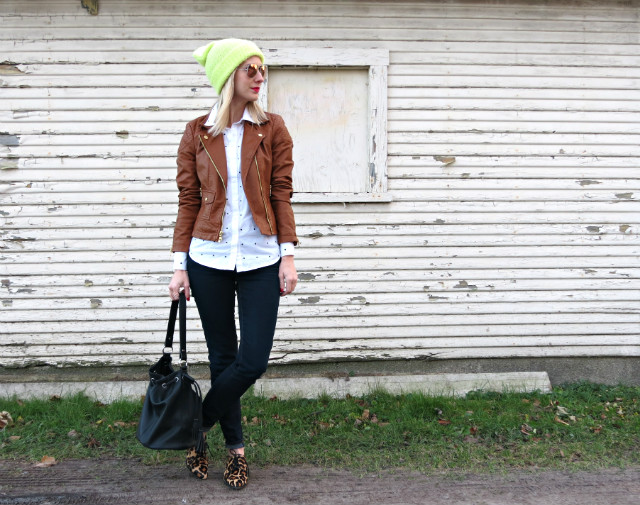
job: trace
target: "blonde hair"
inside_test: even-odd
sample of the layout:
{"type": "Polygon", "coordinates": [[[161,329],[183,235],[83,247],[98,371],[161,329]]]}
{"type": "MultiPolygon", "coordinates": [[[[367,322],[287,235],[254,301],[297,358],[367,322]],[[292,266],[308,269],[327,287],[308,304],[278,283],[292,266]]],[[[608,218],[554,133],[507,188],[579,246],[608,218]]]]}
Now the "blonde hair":
{"type": "MultiPolygon", "coordinates": [[[[234,81],[236,70],[234,70],[225,83],[222,88],[217,101],[217,114],[213,126],[207,131],[214,136],[220,135],[229,124],[230,120],[230,107],[235,91],[234,81]]],[[[254,122],[258,124],[262,124],[268,120],[267,115],[257,101],[252,101],[247,104],[248,112],[254,122]]]]}

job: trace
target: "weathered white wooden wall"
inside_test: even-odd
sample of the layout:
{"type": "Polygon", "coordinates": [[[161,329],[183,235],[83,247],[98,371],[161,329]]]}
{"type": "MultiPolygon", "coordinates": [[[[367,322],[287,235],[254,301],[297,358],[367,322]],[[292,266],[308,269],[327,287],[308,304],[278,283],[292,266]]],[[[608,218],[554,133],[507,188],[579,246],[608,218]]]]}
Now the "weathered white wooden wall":
{"type": "MultiPolygon", "coordinates": [[[[297,252],[301,282],[295,295],[283,300],[273,363],[352,359],[586,356],[640,356],[639,236],[640,154],[640,27],[638,2],[471,2],[133,1],[101,0],[99,16],[90,16],[76,0],[34,1],[3,0],[0,4],[0,128],[2,249],[0,366],[124,364],[150,363],[159,353],[167,316],[172,224],[176,213],[175,152],[185,122],[209,109],[212,93],[190,51],[210,39],[239,35],[273,47],[387,48],[390,52],[388,145],[391,203],[295,205],[302,245],[297,252]]],[[[194,305],[189,315],[194,359],[206,361],[194,305]]]]}

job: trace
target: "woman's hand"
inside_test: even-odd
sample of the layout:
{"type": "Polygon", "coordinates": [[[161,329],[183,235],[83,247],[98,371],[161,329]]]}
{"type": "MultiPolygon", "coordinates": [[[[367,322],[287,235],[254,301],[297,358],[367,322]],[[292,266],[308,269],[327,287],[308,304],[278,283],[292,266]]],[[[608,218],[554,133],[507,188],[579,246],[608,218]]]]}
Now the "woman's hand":
{"type": "Polygon", "coordinates": [[[298,277],[297,276],[297,272],[294,263],[294,256],[282,256],[279,269],[280,291],[281,296],[285,296],[293,292],[297,284],[298,277]]]}
{"type": "Polygon", "coordinates": [[[178,300],[181,288],[184,288],[186,299],[188,302],[190,299],[190,287],[188,274],[186,270],[175,270],[172,278],[169,284],[169,293],[172,300],[178,300]]]}

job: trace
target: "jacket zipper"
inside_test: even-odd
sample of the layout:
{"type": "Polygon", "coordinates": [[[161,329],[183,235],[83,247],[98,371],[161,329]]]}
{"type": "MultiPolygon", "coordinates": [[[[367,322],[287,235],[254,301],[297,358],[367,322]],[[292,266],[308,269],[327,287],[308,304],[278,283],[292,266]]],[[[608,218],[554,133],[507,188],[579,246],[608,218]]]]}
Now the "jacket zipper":
{"type": "Polygon", "coordinates": [[[226,186],[222,177],[216,165],[208,151],[200,135],[199,136],[200,141],[203,147],[214,167],[221,180],[223,187],[225,191],[225,203],[221,217],[221,226],[218,239],[218,243],[222,241],[223,231],[222,233],[223,223],[226,207],[226,186]]]}
{"type": "Polygon", "coordinates": [[[256,169],[258,176],[259,183],[261,195],[263,203],[265,210],[266,217],[268,222],[271,234],[273,235],[273,230],[267,207],[266,202],[264,198],[264,193],[262,185],[261,177],[258,166],[257,158],[258,157],[254,156],[255,163],[256,165],[256,169]]]}

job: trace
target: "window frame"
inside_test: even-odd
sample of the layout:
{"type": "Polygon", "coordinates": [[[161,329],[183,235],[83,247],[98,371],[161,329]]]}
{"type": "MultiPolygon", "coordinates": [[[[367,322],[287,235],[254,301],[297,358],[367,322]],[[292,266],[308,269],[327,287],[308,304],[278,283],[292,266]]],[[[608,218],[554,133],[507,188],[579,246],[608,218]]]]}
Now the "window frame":
{"type": "MultiPolygon", "coordinates": [[[[334,192],[311,192],[301,193],[295,192],[292,201],[296,203],[363,202],[388,202],[392,200],[387,187],[387,92],[389,53],[388,49],[312,48],[265,48],[264,52],[266,61],[270,69],[309,68],[318,69],[349,68],[368,69],[368,116],[367,120],[368,170],[367,188],[365,192],[350,193],[334,192]]],[[[268,93],[268,78],[260,97],[260,103],[266,110],[268,93]]]]}

